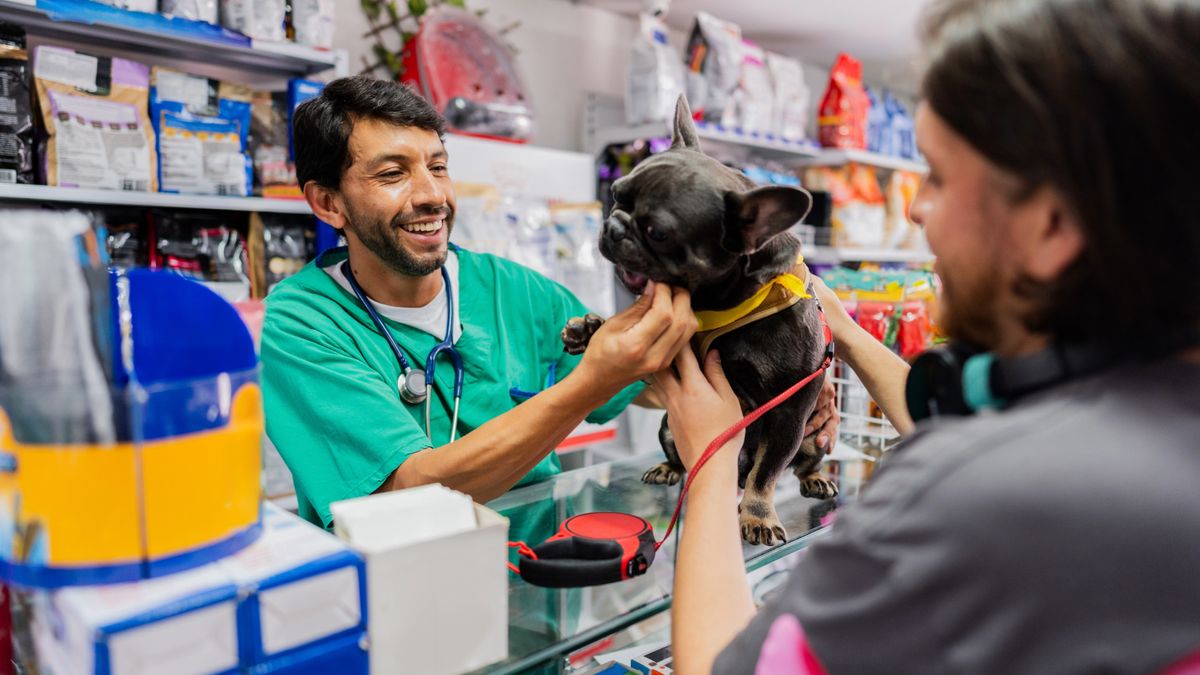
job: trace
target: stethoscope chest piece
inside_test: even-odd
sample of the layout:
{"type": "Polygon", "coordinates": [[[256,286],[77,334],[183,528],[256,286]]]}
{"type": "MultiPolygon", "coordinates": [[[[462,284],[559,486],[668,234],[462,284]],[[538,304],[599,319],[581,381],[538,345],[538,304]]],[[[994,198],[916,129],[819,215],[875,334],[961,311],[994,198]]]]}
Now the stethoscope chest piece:
{"type": "Polygon", "coordinates": [[[400,396],[404,403],[414,405],[424,403],[428,395],[426,379],[426,373],[419,369],[412,369],[400,375],[397,382],[400,396]]]}

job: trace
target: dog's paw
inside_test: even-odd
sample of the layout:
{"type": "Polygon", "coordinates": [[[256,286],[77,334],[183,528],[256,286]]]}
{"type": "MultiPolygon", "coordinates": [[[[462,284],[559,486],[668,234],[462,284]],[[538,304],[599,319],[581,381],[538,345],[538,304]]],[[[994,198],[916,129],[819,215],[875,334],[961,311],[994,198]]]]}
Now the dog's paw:
{"type": "Polygon", "coordinates": [[[823,499],[829,499],[837,496],[839,492],[837,484],[832,480],[822,477],[817,472],[801,479],[800,486],[801,495],[808,498],[823,499]]]}
{"type": "Polygon", "coordinates": [[[747,542],[753,545],[761,545],[773,546],[782,544],[787,541],[787,532],[778,518],[773,512],[766,516],[758,516],[751,514],[752,509],[739,509],[739,516],[742,538],[747,542]]]}
{"type": "Polygon", "coordinates": [[[648,484],[675,485],[681,480],[683,473],[682,467],[673,466],[669,463],[664,462],[653,467],[644,473],[642,481],[648,484]]]}
{"type": "Polygon", "coordinates": [[[583,317],[576,317],[569,319],[566,325],[561,332],[561,337],[566,353],[573,355],[578,355],[584,352],[591,338],[602,325],[604,320],[597,315],[589,313],[583,317]]]}

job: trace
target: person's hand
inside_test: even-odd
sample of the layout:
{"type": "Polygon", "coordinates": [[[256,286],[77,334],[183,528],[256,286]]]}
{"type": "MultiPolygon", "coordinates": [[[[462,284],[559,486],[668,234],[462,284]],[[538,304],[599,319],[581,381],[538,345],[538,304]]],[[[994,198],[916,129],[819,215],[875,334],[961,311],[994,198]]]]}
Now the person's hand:
{"type": "Polygon", "coordinates": [[[828,324],[833,334],[835,341],[844,341],[848,334],[858,328],[857,324],[847,311],[840,298],[815,274],[810,274],[809,277],[812,281],[814,294],[819,302],[824,313],[828,324]]]}
{"type": "Polygon", "coordinates": [[[816,447],[827,454],[831,453],[837,441],[837,433],[840,422],[840,414],[837,409],[836,400],[836,390],[830,378],[826,376],[813,413],[804,430],[804,437],[817,432],[816,447]]]}
{"type": "MultiPolygon", "coordinates": [[[[681,351],[675,359],[674,369],[667,368],[655,374],[652,381],[667,410],[669,426],[681,461],[689,473],[707,447],[716,437],[741,420],[743,416],[739,401],[731,388],[721,367],[718,353],[714,350],[709,352],[702,372],[693,351],[689,348],[681,351]]],[[[710,462],[728,463],[735,468],[745,433],[738,433],[710,462]]]]}
{"type": "Polygon", "coordinates": [[[591,338],[578,369],[587,373],[595,385],[610,396],[630,384],[669,366],[678,353],[687,346],[699,325],[691,308],[690,295],[686,290],[672,288],[664,284],[652,284],[633,305],[605,322],[591,338]]]}

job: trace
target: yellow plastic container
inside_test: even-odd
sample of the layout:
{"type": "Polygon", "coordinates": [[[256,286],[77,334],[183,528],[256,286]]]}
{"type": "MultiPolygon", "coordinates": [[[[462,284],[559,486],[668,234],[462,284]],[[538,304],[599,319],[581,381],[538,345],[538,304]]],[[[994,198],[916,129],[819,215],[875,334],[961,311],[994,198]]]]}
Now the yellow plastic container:
{"type": "Polygon", "coordinates": [[[100,442],[74,443],[79,436],[93,436],[106,419],[91,406],[78,404],[82,394],[56,386],[15,399],[12,392],[0,399],[10,410],[0,410],[0,575],[13,584],[49,588],[71,585],[122,582],[162,575],[204,564],[239,550],[258,537],[263,426],[260,390],[254,373],[224,374],[208,380],[140,388],[133,385],[127,393],[113,396],[113,429],[103,428],[100,442]],[[47,413],[28,404],[35,400],[49,406],[47,413]],[[53,407],[56,400],[63,403],[61,413],[53,407]]]}

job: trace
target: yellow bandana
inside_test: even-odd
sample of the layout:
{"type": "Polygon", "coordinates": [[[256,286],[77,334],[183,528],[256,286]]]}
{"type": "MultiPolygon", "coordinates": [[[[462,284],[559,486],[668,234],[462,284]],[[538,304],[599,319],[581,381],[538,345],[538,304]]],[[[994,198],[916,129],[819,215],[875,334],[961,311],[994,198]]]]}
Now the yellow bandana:
{"type": "Polygon", "coordinates": [[[813,298],[808,292],[808,271],[801,254],[792,270],[771,279],[749,298],[731,309],[694,312],[700,326],[693,339],[693,345],[698,356],[702,358],[708,351],[716,338],[753,322],[775,314],[791,307],[802,299],[813,298]]]}

